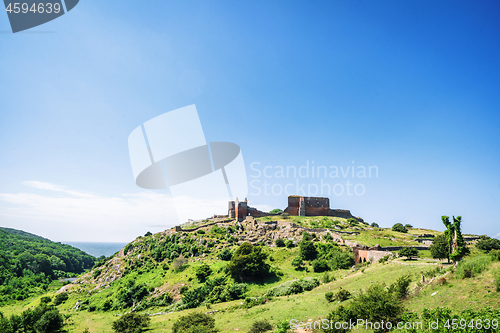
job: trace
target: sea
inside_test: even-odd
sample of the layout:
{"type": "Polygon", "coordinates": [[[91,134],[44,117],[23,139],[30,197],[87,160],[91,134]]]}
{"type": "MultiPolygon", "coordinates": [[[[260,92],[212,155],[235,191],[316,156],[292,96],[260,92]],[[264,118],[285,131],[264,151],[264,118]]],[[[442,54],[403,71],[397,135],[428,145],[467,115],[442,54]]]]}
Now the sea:
{"type": "Polygon", "coordinates": [[[62,243],[70,245],[79,249],[95,257],[99,257],[103,255],[106,257],[110,256],[121,250],[127,243],[117,243],[95,242],[62,242],[62,243]]]}

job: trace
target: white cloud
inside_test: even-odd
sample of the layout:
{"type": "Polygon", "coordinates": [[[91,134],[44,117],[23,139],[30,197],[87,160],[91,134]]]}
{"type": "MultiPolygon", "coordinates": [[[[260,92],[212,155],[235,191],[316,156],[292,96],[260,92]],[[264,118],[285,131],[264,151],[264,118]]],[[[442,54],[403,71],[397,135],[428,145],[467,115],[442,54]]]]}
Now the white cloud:
{"type": "MultiPolygon", "coordinates": [[[[0,193],[0,216],[3,226],[19,229],[34,233],[53,240],[64,241],[122,242],[132,240],[148,231],[157,232],[178,225],[178,221],[174,206],[170,195],[151,191],[144,191],[136,193],[127,193],[120,196],[107,196],[68,189],[54,184],[35,181],[24,181],[24,185],[45,191],[41,194],[35,193],[0,193]]],[[[183,198],[182,205],[178,209],[191,209],[194,218],[199,215],[198,210],[206,211],[206,207],[211,205],[210,201],[199,203],[189,198],[183,198]]],[[[213,212],[219,214],[222,212],[213,212]]]]}

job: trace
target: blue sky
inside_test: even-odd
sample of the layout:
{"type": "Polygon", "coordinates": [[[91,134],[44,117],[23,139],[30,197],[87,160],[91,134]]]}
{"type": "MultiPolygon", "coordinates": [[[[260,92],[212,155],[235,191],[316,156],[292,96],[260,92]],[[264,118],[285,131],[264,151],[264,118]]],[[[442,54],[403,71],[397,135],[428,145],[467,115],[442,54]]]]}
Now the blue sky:
{"type": "MultiPolygon", "coordinates": [[[[364,195],[329,195],[332,208],[350,209],[355,215],[387,227],[399,222],[441,230],[440,215],[463,215],[463,232],[494,236],[500,234],[500,133],[500,46],[498,42],[500,5],[497,1],[315,1],[165,1],[141,3],[82,1],[72,11],[58,19],[25,32],[12,35],[6,14],[0,16],[0,225],[27,230],[58,241],[128,241],[149,230],[159,231],[178,223],[168,192],[146,191],[135,186],[128,154],[127,137],[134,128],[157,115],[195,103],[207,141],[226,141],[240,144],[249,179],[283,186],[298,180],[310,184],[319,183],[320,179],[258,178],[250,166],[301,166],[314,161],[315,166],[377,166],[379,177],[324,179],[332,184],[363,184],[364,195]]],[[[249,204],[263,208],[286,208],[286,195],[256,195],[250,187],[249,204]]]]}

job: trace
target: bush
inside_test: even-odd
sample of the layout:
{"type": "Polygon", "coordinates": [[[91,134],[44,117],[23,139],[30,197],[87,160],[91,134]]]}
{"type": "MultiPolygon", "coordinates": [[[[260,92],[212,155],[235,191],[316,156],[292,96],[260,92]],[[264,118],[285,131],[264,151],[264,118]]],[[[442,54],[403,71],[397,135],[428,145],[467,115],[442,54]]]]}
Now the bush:
{"type": "Polygon", "coordinates": [[[172,267],[173,270],[177,272],[182,271],[185,267],[186,263],[187,265],[188,260],[181,255],[180,256],[176,258],[173,262],[172,267]]]}
{"type": "Polygon", "coordinates": [[[285,241],[285,246],[288,248],[293,248],[294,246],[294,245],[293,241],[288,239],[288,240],[285,241]]]}
{"type": "Polygon", "coordinates": [[[48,311],[44,313],[40,319],[35,323],[34,328],[37,333],[52,333],[59,332],[63,327],[64,321],[62,316],[57,309],[53,309],[48,311]]]}
{"type": "Polygon", "coordinates": [[[207,314],[199,313],[193,313],[180,317],[173,325],[172,329],[172,333],[217,333],[218,331],[215,327],[215,320],[207,314]]]}
{"type": "Polygon", "coordinates": [[[330,281],[335,281],[335,277],[334,275],[330,275],[327,271],[327,273],[323,274],[322,278],[322,282],[326,284],[327,283],[332,282],[330,281]]]}
{"type": "Polygon", "coordinates": [[[491,250],[489,253],[489,254],[493,261],[500,261],[500,250],[491,250]]]}
{"type": "Polygon", "coordinates": [[[311,290],[320,285],[319,279],[307,277],[299,280],[288,281],[276,287],[272,288],[267,291],[265,295],[270,297],[274,296],[278,297],[279,296],[284,296],[296,294],[311,290]]]}
{"type": "Polygon", "coordinates": [[[219,259],[225,261],[230,261],[232,257],[232,253],[230,249],[226,248],[219,254],[219,259]]]}
{"type": "Polygon", "coordinates": [[[373,222],[372,224],[371,222],[371,227],[378,228],[379,228],[379,225],[377,223],[373,222]]]}
{"type": "Polygon", "coordinates": [[[272,325],[266,320],[260,320],[262,321],[257,321],[253,323],[249,331],[249,333],[263,333],[272,330],[272,325]]]}
{"type": "MultiPolygon", "coordinates": [[[[318,254],[315,246],[313,242],[308,240],[302,240],[300,244],[300,253],[301,257],[305,260],[312,260],[316,259],[318,254]]],[[[304,233],[304,238],[306,238],[306,233],[304,233]]]]}
{"type": "Polygon", "coordinates": [[[435,237],[430,248],[431,254],[434,259],[448,259],[449,251],[449,247],[447,238],[445,234],[442,234],[435,237]]]}
{"type": "Polygon", "coordinates": [[[299,270],[302,266],[303,264],[302,257],[298,256],[295,256],[291,263],[293,267],[294,266],[296,270],[299,270]]]}
{"type": "Polygon", "coordinates": [[[285,242],[282,238],[278,238],[277,240],[276,238],[275,245],[278,247],[285,247],[285,242]]]}
{"type": "Polygon", "coordinates": [[[385,256],[378,260],[380,261],[377,262],[381,263],[385,263],[388,262],[389,258],[390,260],[391,255],[387,255],[385,256]]]}
{"type": "Polygon", "coordinates": [[[414,227],[410,224],[405,224],[404,227],[408,229],[412,228],[414,227]]]}
{"type": "Polygon", "coordinates": [[[243,307],[248,308],[255,307],[253,306],[261,305],[266,303],[267,298],[263,297],[246,297],[243,303],[243,307]]]}
{"type": "Polygon", "coordinates": [[[397,224],[393,225],[392,230],[393,231],[404,233],[407,233],[408,231],[408,229],[400,223],[395,223],[397,224]]]}
{"type": "Polygon", "coordinates": [[[470,258],[467,258],[459,262],[456,272],[456,276],[461,279],[470,278],[476,275],[481,273],[488,268],[491,261],[491,257],[487,255],[482,255],[474,257],[470,258]]]}
{"type": "Polygon", "coordinates": [[[494,238],[486,237],[482,236],[480,240],[476,243],[476,247],[479,249],[484,251],[488,253],[492,250],[500,250],[500,240],[494,238]]]}
{"type": "Polygon", "coordinates": [[[280,209],[274,209],[269,212],[271,214],[278,214],[284,212],[280,209]]]}
{"type": "Polygon", "coordinates": [[[56,295],[53,302],[56,306],[61,304],[65,302],[69,297],[67,293],[63,292],[56,295]]]}
{"type": "Polygon", "coordinates": [[[42,298],[41,296],[40,303],[43,304],[47,304],[51,302],[52,300],[52,298],[48,296],[43,296],[42,298]]]}
{"type": "Polygon", "coordinates": [[[267,259],[268,255],[262,251],[262,248],[258,246],[253,246],[251,243],[245,242],[236,250],[231,260],[227,266],[233,278],[238,279],[239,281],[255,279],[261,278],[269,275],[270,267],[265,261],[267,259]]]}
{"type": "Polygon", "coordinates": [[[112,299],[109,299],[105,300],[101,307],[101,310],[105,312],[111,310],[112,306],[113,306],[113,302],[112,299]]]}
{"type": "Polygon", "coordinates": [[[195,272],[196,276],[200,282],[204,282],[207,278],[207,277],[211,275],[212,271],[209,265],[205,264],[201,264],[203,265],[197,267],[195,272]]]}
{"type": "Polygon", "coordinates": [[[320,272],[329,271],[330,269],[330,268],[327,261],[323,259],[317,259],[312,262],[312,265],[314,272],[320,272]]]}
{"type": "Polygon", "coordinates": [[[285,320],[281,321],[277,324],[277,327],[274,333],[285,333],[289,332],[290,328],[290,324],[289,321],[285,320]]]}
{"type": "Polygon", "coordinates": [[[333,302],[334,300],[334,296],[333,292],[330,291],[325,293],[325,298],[327,301],[328,302],[333,302]]]}
{"type": "Polygon", "coordinates": [[[147,328],[150,322],[150,317],[136,313],[127,313],[114,322],[112,324],[112,329],[117,333],[138,333],[142,332],[144,328],[147,328]]]}
{"type": "Polygon", "coordinates": [[[411,278],[408,274],[404,276],[400,277],[396,282],[389,287],[389,292],[394,293],[399,299],[403,299],[404,298],[408,295],[409,291],[409,286],[411,282],[411,278]]]}

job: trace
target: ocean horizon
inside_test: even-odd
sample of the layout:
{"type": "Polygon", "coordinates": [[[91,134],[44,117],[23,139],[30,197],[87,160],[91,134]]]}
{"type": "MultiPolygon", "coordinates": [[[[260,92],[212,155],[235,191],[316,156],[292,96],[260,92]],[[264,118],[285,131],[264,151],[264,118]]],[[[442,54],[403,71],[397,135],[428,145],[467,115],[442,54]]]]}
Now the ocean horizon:
{"type": "Polygon", "coordinates": [[[105,257],[109,257],[122,249],[127,243],[109,242],[61,242],[64,244],[70,245],[83,251],[95,257],[98,257],[104,255],[105,257]]]}

